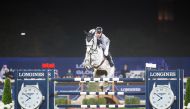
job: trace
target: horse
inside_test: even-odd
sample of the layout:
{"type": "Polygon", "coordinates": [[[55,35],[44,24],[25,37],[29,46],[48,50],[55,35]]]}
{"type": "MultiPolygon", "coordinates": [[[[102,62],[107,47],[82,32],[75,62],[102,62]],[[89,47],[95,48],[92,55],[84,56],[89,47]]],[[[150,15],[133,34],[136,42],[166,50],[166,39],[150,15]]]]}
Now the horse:
{"type": "MultiPolygon", "coordinates": [[[[104,55],[103,49],[98,45],[98,41],[97,37],[96,37],[93,35],[89,33],[85,33],[87,34],[86,37],[85,42],[86,40],[86,50],[85,57],[83,62],[83,66],[86,68],[90,69],[91,67],[93,70],[93,77],[96,78],[113,78],[114,76],[115,70],[115,66],[113,66],[111,67],[108,61],[104,55]]],[[[103,87],[104,83],[102,81],[99,85],[103,92],[104,88],[103,87]]]]}

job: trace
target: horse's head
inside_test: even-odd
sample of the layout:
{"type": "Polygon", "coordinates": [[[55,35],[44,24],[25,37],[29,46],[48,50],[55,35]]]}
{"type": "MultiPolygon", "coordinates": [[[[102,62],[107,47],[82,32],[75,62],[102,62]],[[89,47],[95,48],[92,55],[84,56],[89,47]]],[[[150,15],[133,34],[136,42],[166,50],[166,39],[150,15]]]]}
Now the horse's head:
{"type": "Polygon", "coordinates": [[[86,40],[86,52],[91,53],[95,51],[96,51],[97,47],[97,39],[94,35],[94,32],[91,31],[94,29],[90,30],[89,32],[85,32],[86,37],[85,42],[86,40]]]}
{"type": "Polygon", "coordinates": [[[103,55],[103,54],[101,50],[100,52],[100,49],[103,50],[97,45],[97,38],[93,35],[95,34],[87,33],[86,34],[86,53],[85,58],[83,63],[84,67],[90,68],[88,67],[93,67],[94,63],[95,64],[100,62],[96,62],[99,61],[100,55],[100,53],[102,53],[101,55],[103,55]]]}

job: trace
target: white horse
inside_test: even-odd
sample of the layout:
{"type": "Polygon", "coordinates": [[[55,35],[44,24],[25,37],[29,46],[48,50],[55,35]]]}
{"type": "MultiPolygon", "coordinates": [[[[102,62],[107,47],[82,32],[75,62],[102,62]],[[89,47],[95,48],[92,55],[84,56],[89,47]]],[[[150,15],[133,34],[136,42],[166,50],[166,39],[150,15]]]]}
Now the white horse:
{"type": "MultiPolygon", "coordinates": [[[[88,34],[86,37],[86,51],[85,58],[83,64],[84,67],[87,68],[93,68],[94,72],[93,70],[93,77],[96,78],[113,78],[114,76],[115,70],[115,66],[113,66],[111,67],[108,61],[104,55],[103,53],[103,49],[99,46],[98,46],[97,42],[97,38],[93,35],[88,34]]],[[[101,87],[103,86],[103,82],[102,82],[98,85],[101,87]]]]}

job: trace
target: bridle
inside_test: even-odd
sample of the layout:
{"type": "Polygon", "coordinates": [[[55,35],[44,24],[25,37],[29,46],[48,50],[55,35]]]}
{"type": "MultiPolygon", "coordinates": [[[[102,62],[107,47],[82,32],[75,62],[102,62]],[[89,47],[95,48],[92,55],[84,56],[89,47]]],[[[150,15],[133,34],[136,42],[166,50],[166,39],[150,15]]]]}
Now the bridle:
{"type": "Polygon", "coordinates": [[[94,44],[95,44],[94,39],[93,37],[92,39],[91,39],[93,43],[91,44],[93,45],[87,45],[85,46],[90,46],[90,51],[89,49],[88,53],[90,57],[90,61],[89,59],[90,62],[90,66],[92,62],[92,54],[97,54],[98,53],[97,48],[97,44],[94,50],[93,48],[94,44]]]}
{"type": "Polygon", "coordinates": [[[93,47],[95,43],[94,38],[91,40],[93,41],[92,45],[89,46],[91,46],[90,49],[91,54],[97,54],[98,51],[97,50],[98,46],[97,43],[95,49],[93,49],[93,47]]]}

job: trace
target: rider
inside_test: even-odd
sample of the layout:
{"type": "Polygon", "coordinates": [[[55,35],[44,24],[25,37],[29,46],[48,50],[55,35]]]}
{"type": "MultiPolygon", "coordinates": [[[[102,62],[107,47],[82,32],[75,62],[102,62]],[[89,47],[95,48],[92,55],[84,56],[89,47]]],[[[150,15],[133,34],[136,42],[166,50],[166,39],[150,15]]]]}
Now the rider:
{"type": "Polygon", "coordinates": [[[103,28],[101,27],[96,27],[96,29],[91,29],[89,32],[89,33],[94,34],[95,38],[96,36],[98,40],[97,42],[99,46],[103,49],[104,53],[104,55],[107,59],[111,67],[115,64],[114,63],[112,59],[111,55],[109,51],[110,41],[110,39],[103,34],[103,28]]]}

